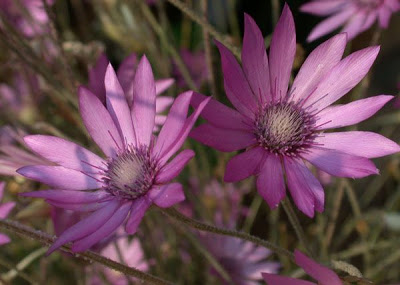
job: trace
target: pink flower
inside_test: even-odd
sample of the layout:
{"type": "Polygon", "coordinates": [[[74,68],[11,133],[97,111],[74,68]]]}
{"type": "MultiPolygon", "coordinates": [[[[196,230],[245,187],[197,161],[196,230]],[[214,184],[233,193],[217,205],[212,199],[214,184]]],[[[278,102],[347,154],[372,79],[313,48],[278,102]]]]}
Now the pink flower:
{"type": "MultiPolygon", "coordinates": [[[[104,84],[104,80],[109,62],[105,54],[102,54],[97,61],[93,68],[89,70],[89,83],[87,88],[100,99],[100,100],[104,105],[106,102],[106,90],[104,84]]],[[[137,58],[135,54],[132,54],[123,60],[117,72],[117,77],[125,94],[129,107],[132,108],[133,98],[133,84],[135,73],[137,66],[137,58]]],[[[156,113],[155,124],[160,126],[165,122],[166,116],[159,114],[166,110],[173,103],[173,98],[166,96],[158,96],[170,87],[174,83],[174,79],[170,78],[157,80],[155,82],[156,96],[156,113]]]]}
{"type": "MultiPolygon", "coordinates": [[[[11,211],[14,208],[15,204],[14,202],[5,202],[7,203],[0,204],[0,219],[5,219],[11,211]]],[[[10,241],[9,237],[1,233],[0,234],[0,245],[2,245],[10,242],[10,241]]],[[[0,202],[2,198],[3,197],[5,184],[4,182],[0,182],[0,202]]]]}
{"type": "MultiPolygon", "coordinates": [[[[297,265],[303,268],[305,272],[318,281],[318,284],[323,285],[341,285],[343,284],[337,274],[328,268],[321,265],[309,258],[301,252],[295,249],[295,261],[297,265]]],[[[268,285],[312,285],[317,283],[301,280],[282,276],[266,273],[261,274],[268,285]]]]}
{"type": "MultiPolygon", "coordinates": [[[[375,133],[356,131],[323,133],[324,130],[352,125],[369,118],[394,96],[383,95],[360,100],[344,105],[330,106],[357,85],[368,72],[378,53],[380,47],[370,47],[356,52],[341,60],[346,44],[346,34],[340,34],[318,46],[305,61],[288,92],[291,69],[295,55],[296,43],[294,21],[289,7],[286,5],[274,32],[268,58],[260,30],[250,16],[245,15],[245,30],[242,54],[242,69],[231,52],[221,44],[217,43],[220,52],[226,93],[236,111],[212,99],[201,114],[209,122],[199,126],[191,132],[191,137],[220,151],[229,152],[245,149],[245,151],[232,158],[227,165],[224,180],[228,182],[236,182],[253,175],[257,176],[257,190],[271,208],[276,208],[281,200],[286,196],[284,175],[285,173],[289,190],[298,208],[309,217],[313,217],[315,210],[322,212],[324,208],[324,192],[322,186],[305,165],[303,160],[308,161],[315,166],[331,175],[342,177],[359,178],[378,173],[377,167],[368,159],[398,152],[400,148],[397,144],[375,133]]],[[[191,102],[195,107],[202,101],[204,96],[196,94],[191,102]]]]}
{"type": "Polygon", "coordinates": [[[50,185],[52,190],[31,192],[23,194],[24,196],[45,198],[52,205],[66,209],[92,213],[64,232],[49,249],[49,254],[64,244],[73,242],[72,251],[77,252],[85,250],[112,234],[127,219],[125,228],[127,233],[131,234],[135,233],[147,209],[153,204],[163,208],[169,207],[185,199],[181,183],[170,183],[181,171],[194,154],[193,150],[183,150],[172,161],[167,162],[182,146],[189,132],[208,100],[204,100],[194,112],[187,118],[188,105],[192,97],[192,92],[186,92],[177,97],[157,138],[152,133],[154,127],[156,108],[155,104],[156,94],[154,79],[150,64],[144,55],[138,66],[133,83],[133,108],[129,108],[123,89],[112,66],[108,65],[104,81],[106,92],[106,107],[93,93],[82,87],[79,91],[80,112],[87,130],[108,159],[102,158],[90,151],[71,142],[52,136],[35,135],[25,137],[25,142],[33,151],[58,165],[54,166],[33,165],[21,168],[17,172],[28,178],[50,185]]]}
{"type": "Polygon", "coordinates": [[[348,36],[349,41],[364,31],[370,28],[377,19],[381,28],[387,28],[390,20],[391,14],[400,10],[400,4],[399,0],[313,0],[301,6],[300,10],[304,12],[319,16],[328,16],[328,18],[323,21],[313,29],[307,39],[309,42],[328,34],[340,27],[343,26],[342,32],[346,32],[348,36]]]}

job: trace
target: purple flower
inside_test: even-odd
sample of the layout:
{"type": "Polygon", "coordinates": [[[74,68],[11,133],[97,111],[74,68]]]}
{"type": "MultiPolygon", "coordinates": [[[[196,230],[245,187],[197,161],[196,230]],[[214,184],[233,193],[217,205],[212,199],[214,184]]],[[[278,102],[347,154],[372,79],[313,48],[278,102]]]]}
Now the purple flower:
{"type": "Polygon", "coordinates": [[[307,40],[310,42],[327,34],[332,32],[343,25],[342,32],[346,32],[348,36],[349,41],[364,31],[370,28],[377,19],[381,28],[387,28],[392,13],[399,11],[400,7],[400,2],[397,0],[313,0],[301,6],[300,10],[304,12],[319,16],[327,16],[328,18],[323,21],[312,30],[307,40]]]}
{"type": "MultiPolygon", "coordinates": [[[[106,105],[106,89],[104,84],[104,80],[109,62],[105,54],[102,54],[97,61],[93,68],[89,70],[89,80],[88,89],[99,98],[102,103],[106,105]]],[[[137,66],[137,58],[135,54],[132,54],[123,60],[117,72],[117,77],[125,94],[129,107],[132,108],[133,100],[133,85],[135,73],[137,66]]],[[[166,116],[159,114],[166,110],[173,102],[173,98],[166,96],[158,96],[170,87],[174,83],[174,79],[170,78],[157,80],[155,81],[156,99],[156,115],[155,122],[156,126],[160,126],[165,122],[166,116]]]]}
{"type": "MultiPolygon", "coordinates": [[[[305,272],[318,281],[318,284],[325,285],[341,285],[343,284],[337,274],[328,268],[321,265],[309,258],[301,252],[295,249],[295,261],[297,265],[303,268],[305,272]]],[[[266,273],[261,274],[268,285],[310,285],[317,284],[312,282],[277,275],[266,273]]]]}
{"type": "Polygon", "coordinates": [[[37,165],[24,167],[18,170],[20,174],[34,180],[50,185],[52,190],[25,193],[24,196],[45,198],[52,205],[66,209],[92,213],[64,232],[49,249],[49,254],[67,242],[73,242],[72,251],[77,252],[85,250],[113,233],[128,217],[125,228],[127,233],[131,234],[135,233],[147,209],[153,204],[163,208],[169,207],[185,199],[181,183],[170,183],[181,171],[194,154],[193,150],[183,150],[172,161],[167,162],[181,147],[194,123],[208,101],[204,100],[194,112],[187,118],[188,108],[193,92],[186,92],[177,97],[157,138],[152,133],[155,124],[156,94],[154,79],[150,64],[144,55],[137,68],[133,83],[133,108],[129,108],[123,89],[112,66],[108,65],[104,81],[106,92],[106,107],[92,92],[82,87],[79,91],[80,112],[87,130],[108,159],[102,158],[88,150],[71,142],[56,137],[37,135],[25,137],[25,142],[33,151],[58,165],[54,166],[37,165]]]}
{"type": "MultiPolygon", "coordinates": [[[[298,208],[309,217],[313,217],[315,210],[322,212],[324,208],[324,192],[322,186],[305,165],[303,160],[308,161],[315,166],[331,175],[342,177],[360,178],[379,172],[369,159],[386,155],[399,151],[399,145],[375,133],[358,131],[323,133],[324,130],[352,125],[369,118],[394,96],[383,95],[360,100],[344,105],[330,106],[357,85],[368,72],[378,53],[380,47],[370,47],[356,52],[341,60],[346,44],[346,34],[340,34],[323,43],[314,50],[305,61],[288,92],[288,87],[296,46],[294,21],[289,7],[286,5],[274,32],[268,58],[266,53],[262,34],[251,16],[245,15],[245,30],[242,55],[242,69],[231,52],[221,44],[217,42],[220,52],[226,93],[236,111],[212,99],[201,114],[209,122],[199,126],[191,132],[191,137],[220,151],[229,152],[245,149],[245,151],[232,158],[227,165],[224,180],[228,182],[236,182],[253,175],[257,176],[257,190],[271,208],[276,208],[281,200],[286,196],[284,174],[285,173],[289,190],[298,208]]],[[[191,104],[197,106],[204,96],[196,94],[191,104]]]]}
{"type": "MultiPolygon", "coordinates": [[[[11,211],[14,208],[15,204],[14,202],[5,202],[7,203],[0,204],[0,219],[5,219],[11,211]]],[[[0,245],[6,244],[6,243],[10,242],[10,241],[9,237],[1,233],[0,234],[0,245]]],[[[0,182],[0,200],[1,202],[4,192],[5,183],[4,182],[0,182]]]]}

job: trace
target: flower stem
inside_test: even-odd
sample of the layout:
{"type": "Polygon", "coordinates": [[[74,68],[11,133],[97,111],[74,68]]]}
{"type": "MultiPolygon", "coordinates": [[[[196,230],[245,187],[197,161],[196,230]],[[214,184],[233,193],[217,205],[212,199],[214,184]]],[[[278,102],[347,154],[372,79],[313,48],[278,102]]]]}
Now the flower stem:
{"type": "Polygon", "coordinates": [[[223,235],[227,236],[234,237],[249,241],[258,245],[269,249],[273,251],[278,254],[283,255],[293,260],[293,254],[287,250],[276,245],[270,242],[244,232],[229,229],[221,228],[194,220],[182,214],[174,208],[164,209],[160,208],[162,212],[169,217],[187,225],[202,231],[223,235]]]}
{"type": "MultiPolygon", "coordinates": [[[[62,246],[61,250],[65,252],[70,253],[76,258],[91,262],[96,262],[101,264],[104,266],[122,273],[126,275],[138,278],[145,282],[145,284],[170,285],[171,283],[154,276],[131,267],[129,267],[102,256],[94,252],[90,251],[86,251],[78,254],[72,252],[68,246],[62,246]]],[[[49,245],[54,242],[55,238],[51,236],[46,233],[39,231],[11,220],[3,219],[5,220],[0,220],[0,229],[4,229],[17,234],[21,236],[33,239],[42,243],[42,244],[49,245]]]]}

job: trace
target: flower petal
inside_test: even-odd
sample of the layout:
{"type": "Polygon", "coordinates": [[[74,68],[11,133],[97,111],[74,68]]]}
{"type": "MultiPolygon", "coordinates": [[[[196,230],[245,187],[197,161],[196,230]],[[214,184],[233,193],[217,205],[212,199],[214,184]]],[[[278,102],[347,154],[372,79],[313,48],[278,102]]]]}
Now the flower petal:
{"type": "Polygon", "coordinates": [[[256,147],[246,151],[231,158],[227,164],[224,179],[225,182],[237,182],[246,178],[252,175],[257,175],[260,169],[260,165],[265,155],[266,155],[266,151],[260,147],[256,147]]]}
{"type": "Polygon", "coordinates": [[[30,179],[58,188],[69,190],[88,190],[101,188],[102,184],[101,180],[96,179],[86,175],[81,172],[60,166],[47,166],[38,165],[34,166],[29,166],[23,167],[17,170],[18,173],[30,179]]]}
{"type": "Polygon", "coordinates": [[[321,16],[326,16],[336,12],[340,10],[344,9],[344,4],[346,4],[347,0],[335,0],[323,1],[315,0],[304,4],[300,7],[300,11],[311,14],[321,16]]]}
{"type": "Polygon", "coordinates": [[[132,204],[131,209],[130,216],[126,224],[126,225],[125,229],[128,234],[132,234],[136,233],[138,227],[146,211],[151,204],[151,200],[147,198],[149,197],[144,196],[144,197],[136,199],[132,204]]]}
{"type": "Polygon", "coordinates": [[[282,199],[286,196],[286,190],[283,173],[281,162],[279,156],[273,154],[269,154],[266,158],[261,168],[260,173],[257,179],[257,189],[259,193],[268,204],[271,209],[275,209],[279,204],[282,199]]]}
{"type": "Polygon", "coordinates": [[[91,212],[96,211],[108,205],[109,201],[99,202],[84,204],[64,203],[47,199],[45,201],[49,204],[56,207],[77,212],[91,212]]]}
{"type": "Polygon", "coordinates": [[[169,107],[171,106],[174,100],[174,98],[173,97],[163,96],[158,96],[160,97],[156,97],[156,112],[157,114],[164,111],[169,107]]]}
{"type": "Polygon", "coordinates": [[[45,190],[37,191],[22,193],[19,195],[26,197],[33,197],[40,198],[49,199],[56,202],[66,203],[83,204],[97,202],[103,200],[111,195],[105,191],[97,191],[93,192],[83,191],[75,191],[61,190],[55,189],[57,190],[45,190]]]}
{"type": "Polygon", "coordinates": [[[1,233],[0,234],[0,246],[8,243],[11,241],[9,237],[1,233]]]}
{"type": "Polygon", "coordinates": [[[361,13],[357,13],[353,16],[351,18],[348,22],[344,27],[342,31],[343,32],[347,33],[349,42],[351,40],[359,34],[367,29],[372,26],[372,25],[375,21],[376,17],[376,13],[367,13],[359,12],[361,13]]]}
{"type": "Polygon", "coordinates": [[[169,88],[175,83],[175,80],[172,78],[167,78],[165,79],[156,80],[155,83],[155,89],[156,95],[158,95],[162,93],[169,88]]]}
{"type": "Polygon", "coordinates": [[[190,150],[184,150],[176,156],[173,160],[160,169],[156,178],[156,183],[162,184],[170,181],[176,177],[181,172],[184,167],[195,154],[194,151],[190,150]]]}
{"type": "Polygon", "coordinates": [[[311,282],[293,278],[289,277],[276,275],[274,274],[262,273],[262,275],[264,279],[267,283],[269,285],[316,285],[316,284],[311,282]]]}
{"type": "Polygon", "coordinates": [[[108,59],[104,53],[102,53],[98,59],[94,67],[89,70],[89,83],[87,88],[95,95],[97,96],[100,101],[104,104],[105,104],[106,95],[104,83],[104,79],[107,67],[109,63],[108,59]]]}
{"type": "Polygon", "coordinates": [[[172,183],[151,189],[149,193],[149,198],[158,206],[162,208],[167,208],[185,200],[185,196],[182,187],[183,186],[179,183],[172,183]]]}
{"type": "Polygon", "coordinates": [[[133,106],[132,105],[133,99],[133,82],[135,74],[135,71],[137,63],[137,59],[136,54],[132,53],[132,54],[125,58],[122,62],[118,69],[117,73],[118,81],[120,82],[121,86],[124,91],[127,101],[129,107],[133,106]]]}
{"type": "Polygon", "coordinates": [[[15,207],[16,203],[14,202],[7,202],[0,205],[0,219],[2,219],[6,218],[14,207],[15,207]]]}

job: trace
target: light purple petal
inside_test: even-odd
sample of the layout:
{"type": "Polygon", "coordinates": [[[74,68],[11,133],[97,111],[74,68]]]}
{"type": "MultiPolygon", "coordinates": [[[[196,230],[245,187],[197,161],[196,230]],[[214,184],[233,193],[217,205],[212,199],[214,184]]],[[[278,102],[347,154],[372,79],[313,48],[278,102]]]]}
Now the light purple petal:
{"type": "Polygon", "coordinates": [[[400,151],[400,148],[398,144],[378,134],[372,132],[356,131],[348,131],[350,132],[325,133],[321,136],[316,138],[316,143],[320,144],[324,148],[331,149],[357,156],[372,158],[384,156],[395,153],[400,151]]]}
{"type": "Polygon", "coordinates": [[[97,173],[100,171],[98,167],[103,167],[105,162],[105,161],[95,154],[88,150],[76,144],[54,136],[36,135],[24,136],[25,143],[35,152],[45,158],[64,167],[91,173],[97,173]]]}
{"type": "Polygon", "coordinates": [[[109,201],[101,202],[97,202],[88,204],[84,204],[64,203],[46,199],[48,200],[44,200],[49,204],[62,209],[74,211],[79,212],[91,212],[96,211],[108,205],[109,201]]]}
{"type": "Polygon", "coordinates": [[[265,46],[264,39],[260,30],[254,20],[249,15],[245,14],[245,30],[244,34],[242,54],[241,53],[243,70],[253,92],[257,97],[259,102],[267,102],[271,101],[271,90],[270,88],[268,59],[265,46]]]}
{"type": "Polygon", "coordinates": [[[257,179],[257,189],[259,193],[268,204],[271,209],[275,209],[279,204],[282,199],[286,196],[286,190],[283,173],[280,157],[273,154],[269,154],[266,158],[260,170],[260,173],[257,179]]]}
{"type": "Polygon", "coordinates": [[[321,81],[315,90],[307,100],[304,107],[312,106],[312,109],[321,110],[328,106],[339,99],[347,93],[361,81],[369,71],[378,54],[380,48],[377,46],[373,47],[369,47],[351,54],[337,64],[321,81]]]}
{"type": "Polygon", "coordinates": [[[104,83],[104,79],[107,67],[109,63],[109,61],[106,56],[106,55],[102,53],[98,59],[94,67],[89,70],[89,81],[88,88],[93,94],[97,96],[100,101],[104,104],[105,104],[106,95],[104,83]]]}
{"type": "Polygon", "coordinates": [[[227,152],[237,151],[238,150],[243,149],[256,143],[255,137],[253,133],[247,131],[227,129],[217,128],[210,124],[203,124],[198,127],[192,130],[190,134],[190,137],[208,146],[210,146],[220,151],[227,152]]]}
{"type": "Polygon", "coordinates": [[[344,4],[346,4],[347,0],[335,0],[323,1],[315,0],[304,4],[300,7],[300,11],[311,14],[321,16],[326,16],[336,12],[342,9],[344,9],[344,4]]]}
{"type": "Polygon", "coordinates": [[[111,195],[105,191],[97,191],[93,192],[85,191],[79,191],[57,190],[41,190],[43,191],[38,191],[23,193],[19,194],[22,196],[49,199],[56,202],[66,203],[83,204],[97,202],[103,200],[111,195]]]}
{"type": "Polygon", "coordinates": [[[132,53],[132,54],[125,58],[119,67],[117,73],[118,81],[120,82],[121,86],[124,91],[129,107],[133,106],[132,105],[133,99],[133,82],[135,74],[135,71],[137,63],[137,59],[136,54],[132,53]]]}
{"type": "Polygon", "coordinates": [[[270,81],[273,99],[275,102],[286,96],[293,63],[296,51],[296,37],[294,21],[289,7],[286,3],[282,13],[282,14],[276,26],[272,36],[269,54],[270,72],[270,81]]]}
{"type": "Polygon", "coordinates": [[[320,126],[318,129],[324,130],[322,129],[338,128],[356,124],[367,119],[373,115],[385,105],[389,101],[393,98],[393,96],[383,95],[368,98],[355,101],[347,104],[341,105],[335,105],[328,107],[323,110],[318,114],[318,118],[316,124],[320,126]]]}
{"type": "Polygon", "coordinates": [[[368,16],[367,12],[363,12],[361,11],[359,12],[354,14],[347,23],[344,27],[341,32],[347,33],[348,38],[349,42],[351,40],[366,29],[367,28],[364,28],[367,22],[371,25],[370,21],[367,21],[369,17],[368,16]]]}
{"type": "Polygon", "coordinates": [[[4,194],[5,184],[5,182],[0,182],[0,200],[1,200],[4,194]]]}
{"type": "Polygon", "coordinates": [[[375,165],[368,159],[364,157],[357,156],[351,155],[345,153],[323,148],[312,148],[308,149],[306,153],[302,154],[302,157],[307,160],[314,165],[328,174],[340,177],[360,178],[368,176],[374,174],[378,174],[379,172],[375,165]]]}
{"type": "Polygon", "coordinates": [[[280,266],[280,263],[276,262],[272,262],[266,261],[265,262],[253,263],[246,264],[243,269],[244,275],[248,279],[254,280],[258,280],[262,278],[262,273],[277,273],[280,266]]]}
{"type": "Polygon", "coordinates": [[[13,208],[15,207],[16,203],[14,202],[5,202],[7,203],[0,204],[0,219],[2,219],[6,218],[13,208]]]}
{"type": "Polygon", "coordinates": [[[106,73],[105,77],[106,99],[107,110],[108,110],[115,124],[124,143],[136,145],[136,140],[134,128],[132,122],[130,110],[123,90],[120,84],[113,68],[111,64],[109,64],[106,73]]]}
{"type": "Polygon", "coordinates": [[[144,197],[136,199],[132,204],[131,209],[130,216],[126,224],[126,225],[125,229],[128,234],[132,234],[136,233],[138,227],[146,211],[151,204],[152,203],[150,199],[146,196],[144,196],[144,197]]]}
{"type": "Polygon", "coordinates": [[[159,96],[161,97],[156,97],[156,113],[159,114],[159,113],[164,111],[169,107],[171,106],[174,100],[174,98],[173,97],[163,96],[159,96]]]}
{"type": "Polygon", "coordinates": [[[284,276],[281,276],[273,274],[263,273],[262,275],[264,279],[267,283],[267,285],[316,285],[316,284],[311,282],[293,278],[284,276]]]}
{"type": "Polygon", "coordinates": [[[303,268],[305,272],[322,284],[337,285],[341,285],[343,284],[337,274],[328,268],[321,265],[309,258],[301,252],[295,249],[295,260],[296,264],[303,268]]]}
{"type": "Polygon", "coordinates": [[[0,234],[0,245],[3,245],[9,243],[11,241],[9,237],[1,233],[0,234]]]}
{"type": "Polygon", "coordinates": [[[149,193],[149,198],[158,206],[162,208],[167,208],[185,200],[185,197],[182,186],[180,183],[172,183],[165,185],[151,189],[149,193]]]}
{"type": "Polygon", "coordinates": [[[165,78],[167,79],[163,79],[157,80],[155,82],[155,89],[156,95],[158,95],[162,93],[173,85],[175,81],[173,78],[165,78]]]}
{"type": "Polygon", "coordinates": [[[346,45],[346,34],[339,34],[326,41],[314,49],[304,62],[293,83],[291,90],[291,101],[296,101],[307,98],[314,90],[323,77],[338,63],[339,63],[343,55],[346,45]]]}
{"type": "Polygon", "coordinates": [[[133,104],[131,114],[138,144],[149,146],[155,121],[156,104],[156,100],[154,79],[151,66],[145,55],[144,55],[139,63],[135,76],[133,87],[133,104]]]}
{"type": "Polygon", "coordinates": [[[156,178],[156,183],[162,184],[170,181],[176,177],[181,172],[184,167],[195,154],[194,151],[190,150],[184,150],[176,156],[173,160],[160,169],[156,178]]]}
{"type": "Polygon", "coordinates": [[[84,123],[89,133],[98,146],[99,146],[106,156],[110,157],[114,157],[117,149],[123,147],[123,143],[116,127],[110,115],[107,110],[97,97],[85,88],[81,87],[79,90],[79,98],[80,112],[84,123]]]}
{"type": "Polygon", "coordinates": [[[60,166],[46,166],[39,165],[35,166],[29,166],[23,167],[17,170],[18,173],[30,179],[35,180],[48,185],[58,188],[69,190],[86,190],[97,189],[102,187],[102,182],[86,175],[81,172],[60,166]]]}
{"type": "Polygon", "coordinates": [[[237,182],[246,178],[252,175],[258,174],[261,162],[266,154],[266,152],[263,148],[259,147],[254,148],[246,151],[231,158],[227,164],[224,179],[225,182],[237,182]]]}

